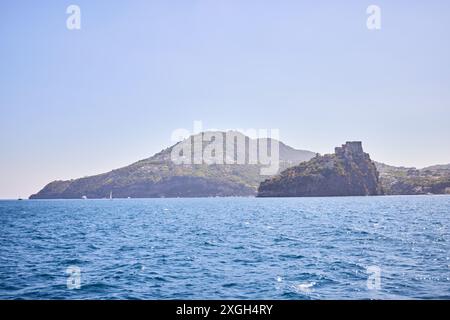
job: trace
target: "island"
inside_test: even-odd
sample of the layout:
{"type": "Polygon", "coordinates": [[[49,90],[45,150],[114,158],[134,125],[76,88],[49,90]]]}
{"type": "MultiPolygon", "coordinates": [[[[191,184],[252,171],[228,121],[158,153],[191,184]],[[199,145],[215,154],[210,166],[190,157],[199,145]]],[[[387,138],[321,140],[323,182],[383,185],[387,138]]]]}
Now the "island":
{"type": "Polygon", "coordinates": [[[375,163],[371,160],[369,155],[363,151],[362,142],[357,141],[355,142],[348,142],[340,147],[335,148],[335,154],[319,155],[308,161],[287,169],[279,174],[261,183],[258,190],[257,197],[304,197],[327,196],[372,196],[384,194],[377,169],[375,163]]]}

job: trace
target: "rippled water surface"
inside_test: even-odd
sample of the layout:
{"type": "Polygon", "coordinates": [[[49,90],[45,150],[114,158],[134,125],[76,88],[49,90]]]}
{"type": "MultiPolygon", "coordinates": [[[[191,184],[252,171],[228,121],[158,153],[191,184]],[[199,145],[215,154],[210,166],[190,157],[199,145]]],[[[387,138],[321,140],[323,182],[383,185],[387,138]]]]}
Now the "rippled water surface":
{"type": "Polygon", "coordinates": [[[85,200],[0,201],[0,299],[267,299],[450,299],[450,196],[406,196],[397,197],[299,198],[258,199],[252,198],[85,200]],[[72,265],[81,268],[80,289],[68,290],[66,269],[72,265]],[[379,290],[368,290],[368,266],[378,266],[382,272],[379,290]]]}

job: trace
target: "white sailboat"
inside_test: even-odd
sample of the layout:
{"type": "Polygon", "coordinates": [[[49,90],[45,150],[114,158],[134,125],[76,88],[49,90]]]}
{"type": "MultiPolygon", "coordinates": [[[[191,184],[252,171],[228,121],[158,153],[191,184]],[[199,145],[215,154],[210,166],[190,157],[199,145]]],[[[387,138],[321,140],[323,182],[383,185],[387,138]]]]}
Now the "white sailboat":
{"type": "Polygon", "coordinates": [[[111,190],[109,198],[111,201],[113,199],[113,195],[111,190]]]}

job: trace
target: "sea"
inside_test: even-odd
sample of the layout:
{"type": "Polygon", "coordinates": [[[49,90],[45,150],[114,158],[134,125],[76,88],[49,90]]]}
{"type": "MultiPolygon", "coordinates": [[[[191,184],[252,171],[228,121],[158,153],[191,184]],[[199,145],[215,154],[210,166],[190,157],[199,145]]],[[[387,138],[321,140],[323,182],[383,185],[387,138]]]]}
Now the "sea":
{"type": "Polygon", "coordinates": [[[382,196],[376,197],[284,198],[211,198],[68,200],[46,200],[0,201],[0,299],[282,299],[291,300],[314,299],[450,299],[450,196],[382,196]]]}

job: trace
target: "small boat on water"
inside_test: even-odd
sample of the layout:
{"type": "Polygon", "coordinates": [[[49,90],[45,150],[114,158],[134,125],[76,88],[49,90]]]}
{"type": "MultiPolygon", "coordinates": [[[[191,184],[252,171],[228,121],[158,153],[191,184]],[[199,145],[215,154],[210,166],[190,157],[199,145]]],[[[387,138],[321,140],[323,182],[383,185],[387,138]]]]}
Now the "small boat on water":
{"type": "Polygon", "coordinates": [[[111,201],[113,198],[113,194],[111,190],[109,198],[111,201]]]}

